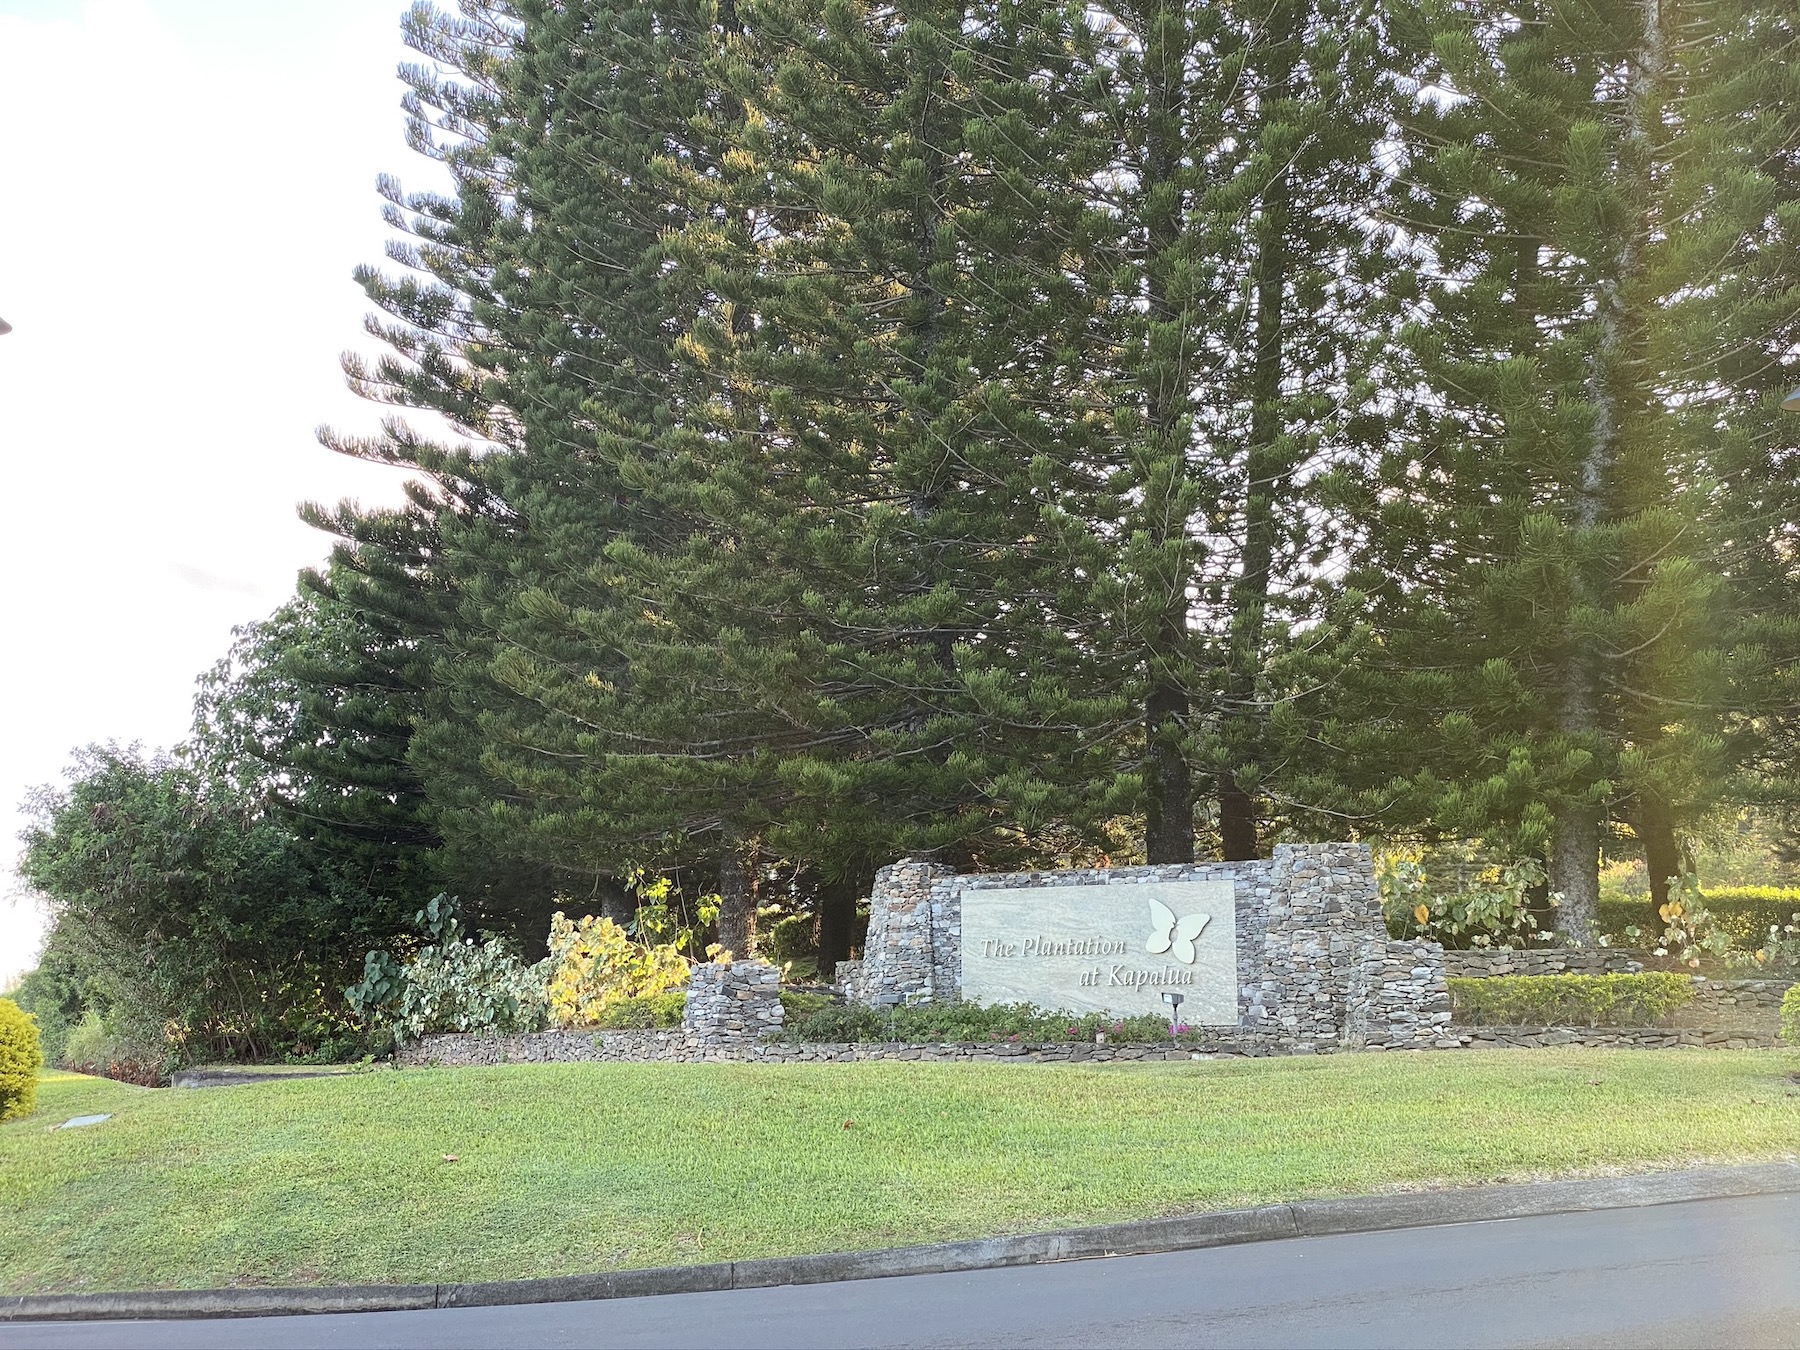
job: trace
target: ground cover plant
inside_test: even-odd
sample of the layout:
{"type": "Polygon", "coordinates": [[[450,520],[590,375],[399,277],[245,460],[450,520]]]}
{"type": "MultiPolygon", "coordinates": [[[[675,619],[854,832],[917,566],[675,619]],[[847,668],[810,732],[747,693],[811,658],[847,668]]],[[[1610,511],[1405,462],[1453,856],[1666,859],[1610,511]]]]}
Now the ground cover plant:
{"type": "Polygon", "coordinates": [[[1030,1230],[1328,1194],[1793,1155],[1800,1146],[1800,1059],[1788,1051],[1649,1053],[1570,1050],[1052,1067],[998,1064],[686,1065],[541,1065],[369,1072],[204,1091],[155,1091],[62,1074],[45,1078],[37,1115],[0,1126],[0,1294],[83,1289],[487,1279],[889,1245],[1030,1230]],[[45,1126],[88,1111],[112,1111],[113,1119],[89,1130],[49,1131],[45,1126]]]}
{"type": "Polygon", "coordinates": [[[1023,1003],[983,1005],[971,1002],[949,1001],[882,1008],[839,1002],[823,995],[785,992],[781,995],[787,1019],[782,1038],[797,1043],[913,1042],[920,1043],[1019,1042],[1023,1043],[1094,1042],[1101,1034],[1114,1043],[1164,1043],[1199,1039],[1201,1032],[1153,1014],[1127,1017],[1098,1013],[1076,1015],[1023,1003]]]}

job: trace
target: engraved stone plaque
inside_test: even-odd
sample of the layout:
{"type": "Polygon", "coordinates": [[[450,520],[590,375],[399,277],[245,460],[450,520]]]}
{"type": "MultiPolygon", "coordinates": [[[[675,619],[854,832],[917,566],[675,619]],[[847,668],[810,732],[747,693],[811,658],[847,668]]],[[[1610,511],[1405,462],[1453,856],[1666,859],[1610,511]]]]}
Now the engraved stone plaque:
{"type": "Polygon", "coordinates": [[[1122,1015],[1169,1014],[1165,991],[1184,996],[1176,1017],[1190,1026],[1234,1026],[1239,1022],[1234,884],[1226,880],[1036,887],[966,888],[961,895],[962,995],[978,1003],[1029,1002],[1049,1009],[1122,1015]]]}

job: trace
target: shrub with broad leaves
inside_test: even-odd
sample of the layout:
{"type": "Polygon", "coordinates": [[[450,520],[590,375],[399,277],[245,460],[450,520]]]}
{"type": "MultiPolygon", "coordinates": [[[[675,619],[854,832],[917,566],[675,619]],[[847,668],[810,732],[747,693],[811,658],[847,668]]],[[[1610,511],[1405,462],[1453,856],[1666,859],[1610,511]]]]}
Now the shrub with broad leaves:
{"type": "Polygon", "coordinates": [[[1545,881],[1543,867],[1530,858],[1498,865],[1445,847],[1436,858],[1391,851],[1378,858],[1377,877],[1387,928],[1394,939],[1426,938],[1452,950],[1520,947],[1553,940],[1554,933],[1542,929],[1530,902],[1530,892],[1545,881]]]}
{"type": "Polygon", "coordinates": [[[509,942],[492,935],[479,942],[465,934],[456,902],[449,896],[437,896],[414,919],[430,940],[404,965],[385,952],[371,952],[366,959],[363,981],[345,991],[347,1001],[359,1017],[402,1038],[436,1032],[523,1032],[541,1029],[547,1021],[546,984],[549,962],[526,964],[509,942]]]}

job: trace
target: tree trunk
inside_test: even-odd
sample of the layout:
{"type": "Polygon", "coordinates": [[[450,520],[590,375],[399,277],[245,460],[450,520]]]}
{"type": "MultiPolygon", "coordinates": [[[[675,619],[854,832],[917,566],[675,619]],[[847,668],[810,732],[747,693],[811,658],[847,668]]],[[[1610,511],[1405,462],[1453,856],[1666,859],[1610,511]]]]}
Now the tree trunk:
{"type": "Polygon", "coordinates": [[[1235,776],[1229,769],[1219,774],[1218,787],[1219,818],[1221,841],[1221,858],[1226,861],[1255,860],[1258,856],[1257,808],[1252,798],[1238,786],[1235,776]]]}
{"type": "Polygon", "coordinates": [[[1184,721],[1188,708],[1187,694],[1174,680],[1153,683],[1146,701],[1146,733],[1149,743],[1150,778],[1146,812],[1146,858],[1150,864],[1194,862],[1195,855],[1191,773],[1183,751],[1184,721]]]}
{"type": "MultiPolygon", "coordinates": [[[[1653,129],[1660,125],[1659,81],[1664,67],[1661,0],[1641,0],[1643,29],[1630,80],[1619,170],[1639,211],[1623,230],[1596,294],[1596,343],[1588,361],[1587,385],[1592,421],[1576,494],[1575,526],[1588,536],[1604,522],[1619,450],[1626,391],[1632,387],[1632,365],[1643,326],[1631,288],[1643,269],[1651,224],[1653,129]]],[[[1555,806],[1551,866],[1552,888],[1564,893],[1562,933],[1583,946],[1596,939],[1601,814],[1598,808],[1576,799],[1555,806]]],[[[1565,674],[1558,729],[1575,738],[1600,732],[1601,653],[1571,634],[1572,653],[1565,674]]],[[[1577,601],[1594,608],[1607,600],[1593,561],[1577,558],[1574,586],[1577,601]]]]}
{"type": "Polygon", "coordinates": [[[1526,888],[1525,895],[1527,907],[1538,930],[1544,933],[1553,933],[1557,927],[1557,913],[1548,901],[1551,887],[1546,870],[1544,877],[1526,888]]]}
{"type": "Polygon", "coordinates": [[[1596,926],[1599,900],[1598,871],[1601,840],[1601,821],[1598,809],[1577,805],[1558,806],[1554,819],[1554,833],[1550,862],[1550,888],[1562,894],[1557,928],[1567,942],[1579,946],[1594,946],[1598,935],[1596,926]]]}
{"type": "Polygon", "coordinates": [[[602,917],[609,919],[624,928],[635,919],[638,906],[636,897],[626,887],[610,880],[600,883],[600,907],[602,917]]]}
{"type": "Polygon", "coordinates": [[[1661,918],[1657,911],[1669,901],[1670,881],[1681,873],[1682,863],[1668,804],[1658,793],[1645,791],[1638,794],[1635,827],[1644,851],[1650,890],[1650,914],[1646,923],[1660,926],[1661,918]]]}
{"type": "MultiPolygon", "coordinates": [[[[1231,762],[1217,780],[1222,858],[1228,862],[1258,857],[1258,814],[1255,800],[1243,788],[1240,770],[1253,763],[1262,737],[1262,714],[1257,705],[1257,690],[1265,653],[1265,628],[1276,538],[1275,502],[1285,474],[1278,457],[1284,360],[1283,321],[1289,260],[1290,172],[1284,165],[1264,188],[1254,231],[1256,250],[1251,272],[1255,304],[1251,388],[1252,407],[1245,461],[1244,532],[1238,575],[1232,586],[1228,666],[1223,710],[1224,745],[1231,762]]],[[[1291,12],[1282,6],[1271,13],[1264,38],[1274,44],[1259,102],[1284,96],[1291,74],[1294,35],[1291,12]]]]}
{"type": "Polygon", "coordinates": [[[746,865],[746,852],[743,845],[729,845],[720,860],[719,873],[720,908],[717,923],[718,941],[723,952],[741,960],[753,956],[757,903],[753,871],[756,855],[754,844],[747,850],[750,865],[746,865]]]}
{"type": "Polygon", "coordinates": [[[1140,374],[1146,421],[1144,529],[1154,541],[1153,561],[1146,569],[1143,588],[1154,611],[1146,617],[1144,718],[1147,756],[1146,855],[1150,864],[1194,861],[1192,772],[1185,746],[1190,699],[1186,670],[1189,653],[1188,428],[1186,413],[1191,393],[1185,338],[1163,349],[1158,333],[1186,329],[1190,301],[1173,299],[1170,273],[1183,226],[1179,185],[1183,149],[1185,26],[1166,5],[1158,10],[1145,36],[1144,69],[1148,87],[1143,193],[1144,209],[1143,266],[1148,321],[1140,374]]]}
{"type": "Polygon", "coordinates": [[[856,941],[857,903],[867,892],[867,882],[855,877],[823,882],[816,893],[816,943],[820,979],[829,983],[834,979],[836,964],[849,958],[856,941]]]}

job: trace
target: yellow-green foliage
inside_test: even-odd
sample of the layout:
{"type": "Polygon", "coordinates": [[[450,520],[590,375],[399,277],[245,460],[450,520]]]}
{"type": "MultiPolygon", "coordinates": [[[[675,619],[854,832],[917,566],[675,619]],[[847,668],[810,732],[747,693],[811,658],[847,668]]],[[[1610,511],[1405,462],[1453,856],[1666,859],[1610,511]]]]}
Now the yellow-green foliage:
{"type": "Polygon", "coordinates": [[[1448,980],[1456,1022],[1468,1025],[1545,1026],[1574,1025],[1597,1026],[1653,1026],[1693,999],[1695,989],[1687,976],[1666,972],[1648,972],[1639,974],[1508,976],[1478,978],[1456,977],[1448,980]]]}
{"type": "Polygon", "coordinates": [[[35,1109],[38,1075],[43,1065],[39,1031],[35,1019],[10,999],[0,998],[0,1121],[28,1115],[35,1109]]]}
{"type": "Polygon", "coordinates": [[[1791,1045],[1800,1048],[1800,982],[1788,987],[1781,1006],[1781,1037],[1791,1045]]]}
{"type": "Polygon", "coordinates": [[[560,1025],[597,1025],[608,1005],[625,1000],[666,993],[685,984],[689,973],[688,963],[674,944],[646,945],[635,941],[610,919],[588,916],[572,923],[560,911],[553,916],[549,938],[551,974],[548,990],[550,1016],[560,1025]]]}

